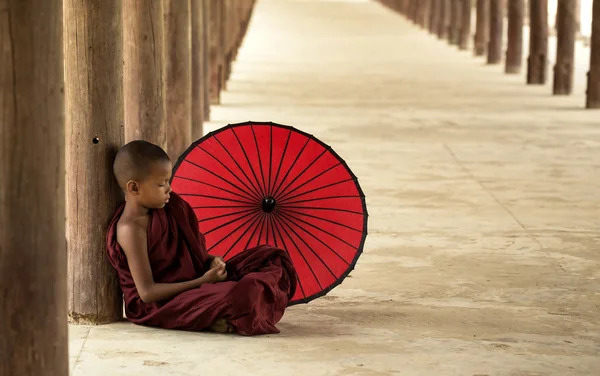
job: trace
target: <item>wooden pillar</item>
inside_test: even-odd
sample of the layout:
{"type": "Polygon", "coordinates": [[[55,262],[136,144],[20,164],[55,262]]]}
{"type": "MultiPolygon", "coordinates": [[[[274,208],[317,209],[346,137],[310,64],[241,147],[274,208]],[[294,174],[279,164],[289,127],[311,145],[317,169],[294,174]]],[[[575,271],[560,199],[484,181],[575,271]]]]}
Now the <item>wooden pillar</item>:
{"type": "Polygon", "coordinates": [[[557,15],[557,39],[556,62],[554,68],[553,95],[570,95],[572,92],[574,69],[575,46],[576,30],[576,18],[575,14],[576,8],[576,0],[562,0],[558,2],[557,15]]]}
{"type": "Polygon", "coordinates": [[[454,45],[458,45],[459,38],[460,22],[460,16],[461,4],[462,0],[450,0],[450,18],[447,37],[450,44],[454,45]]]}
{"type": "Polygon", "coordinates": [[[438,27],[438,37],[441,39],[446,39],[448,35],[450,17],[452,6],[452,0],[440,0],[441,2],[440,13],[440,17],[438,27]]]}
{"type": "Polygon", "coordinates": [[[124,71],[123,76],[125,142],[140,139],[157,144],[166,150],[167,140],[164,117],[163,73],[163,1],[151,1],[123,0],[123,12],[124,56],[124,71]]]}
{"type": "Polygon", "coordinates": [[[490,0],[490,25],[487,64],[499,64],[502,60],[503,38],[503,30],[504,8],[503,0],[490,0]]]}
{"type": "Polygon", "coordinates": [[[522,61],[523,57],[523,30],[525,10],[525,0],[508,0],[508,44],[505,65],[505,73],[512,74],[517,74],[521,72],[522,61]]]}
{"type": "Polygon", "coordinates": [[[241,27],[243,15],[243,10],[247,3],[247,0],[241,2],[235,3],[234,16],[234,23],[232,33],[233,31],[232,40],[232,62],[236,60],[239,47],[240,47],[242,42],[243,36],[240,31],[241,31],[241,27]]]}
{"type": "Polygon", "coordinates": [[[69,372],[68,358],[67,297],[67,257],[65,235],[65,157],[63,39],[63,5],[61,0],[49,1],[25,0],[0,0],[0,260],[0,375],[37,376],[67,376],[69,372]]]}
{"type": "Polygon", "coordinates": [[[600,108],[600,1],[594,1],[593,5],[592,16],[591,44],[590,61],[590,68],[588,74],[586,104],[586,108],[591,109],[595,109],[600,108]]]}
{"type": "Polygon", "coordinates": [[[192,91],[191,114],[191,135],[192,141],[197,140],[203,136],[203,123],[209,116],[208,112],[210,111],[209,97],[209,73],[207,47],[207,33],[208,29],[206,23],[206,0],[192,0],[191,3],[191,34],[192,64],[191,77],[192,91]]]}
{"type": "Polygon", "coordinates": [[[231,43],[232,9],[236,6],[229,0],[219,0],[222,7],[220,27],[222,48],[223,50],[223,74],[220,76],[221,80],[221,86],[222,90],[226,90],[231,68],[231,43]]]}
{"type": "Polygon", "coordinates": [[[402,15],[406,16],[408,15],[409,4],[410,0],[399,0],[400,1],[399,8],[402,15]]]}
{"type": "Polygon", "coordinates": [[[429,9],[429,14],[428,29],[431,34],[436,34],[437,32],[437,26],[439,21],[440,7],[441,0],[430,0],[429,9]]]}
{"type": "Polygon", "coordinates": [[[421,5],[423,0],[410,0],[409,17],[412,22],[418,25],[418,21],[419,9],[421,5]]]}
{"type": "Polygon", "coordinates": [[[432,0],[424,0],[421,4],[420,14],[419,17],[420,21],[420,25],[424,28],[427,29],[429,28],[429,24],[431,5],[432,0]]]}
{"type": "Polygon", "coordinates": [[[489,23],[490,17],[490,5],[489,0],[477,0],[476,9],[476,30],[474,38],[474,52],[475,56],[484,56],[487,50],[487,46],[489,42],[489,37],[490,27],[489,23]]]}
{"type": "Polygon", "coordinates": [[[222,9],[223,5],[222,0],[210,0],[210,6],[209,23],[210,27],[209,34],[210,39],[209,48],[210,48],[209,52],[211,79],[210,92],[211,100],[211,104],[219,104],[222,87],[222,81],[224,58],[223,44],[221,27],[222,17],[222,9]]]}
{"type": "Polygon", "coordinates": [[[529,15],[530,23],[530,36],[528,61],[527,84],[545,84],[547,75],[548,35],[548,0],[529,0],[529,5],[530,11],[529,15]]]}
{"type": "Polygon", "coordinates": [[[82,324],[103,324],[122,320],[122,298],[117,276],[107,257],[105,239],[108,225],[121,198],[121,193],[112,171],[112,162],[124,139],[123,124],[123,96],[122,25],[121,0],[65,0],[64,14],[66,128],[67,235],[68,259],[68,315],[71,322],[82,324]]]}
{"type": "Polygon", "coordinates": [[[167,153],[172,161],[176,161],[181,154],[188,148],[192,140],[192,112],[191,108],[192,94],[192,50],[191,27],[191,7],[190,0],[164,0],[164,39],[165,59],[164,78],[165,118],[167,137],[167,153]]]}
{"type": "Polygon", "coordinates": [[[472,0],[462,0],[461,9],[461,22],[459,36],[459,49],[464,50],[468,50],[471,33],[471,24],[472,4],[472,0]]]}
{"type": "MultiPolygon", "coordinates": [[[[202,28],[204,33],[202,37],[202,59],[203,63],[202,67],[203,77],[203,94],[204,120],[206,121],[210,120],[211,92],[211,79],[212,69],[210,61],[210,23],[209,23],[211,0],[202,0],[202,18],[203,26],[202,28]]],[[[202,129],[194,131],[193,127],[193,134],[204,134],[202,129]]]]}

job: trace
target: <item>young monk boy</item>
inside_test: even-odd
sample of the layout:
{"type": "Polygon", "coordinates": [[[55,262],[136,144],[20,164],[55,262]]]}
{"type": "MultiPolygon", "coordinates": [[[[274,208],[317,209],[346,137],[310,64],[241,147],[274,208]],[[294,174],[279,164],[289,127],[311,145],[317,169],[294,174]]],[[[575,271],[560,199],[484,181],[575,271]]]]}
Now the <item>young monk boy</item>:
{"type": "Polygon", "coordinates": [[[263,245],[242,252],[226,262],[221,258],[207,254],[204,237],[199,230],[197,218],[191,206],[169,188],[172,165],[167,155],[160,147],[144,141],[131,141],[119,151],[114,162],[114,174],[125,195],[125,202],[117,210],[107,232],[107,248],[110,262],[117,271],[125,303],[125,311],[129,320],[137,324],[164,328],[199,331],[234,332],[243,335],[279,333],[275,325],[281,318],[288,303],[295,291],[297,277],[288,254],[280,249],[263,245]]]}

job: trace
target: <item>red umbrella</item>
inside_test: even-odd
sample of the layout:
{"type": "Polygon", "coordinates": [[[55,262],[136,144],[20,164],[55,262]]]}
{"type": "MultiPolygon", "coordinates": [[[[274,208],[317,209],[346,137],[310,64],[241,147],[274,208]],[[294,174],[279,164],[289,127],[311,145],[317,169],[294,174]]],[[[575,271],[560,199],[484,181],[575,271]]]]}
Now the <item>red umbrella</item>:
{"type": "Polygon", "coordinates": [[[364,195],[355,177],[346,164],[331,148],[311,135],[291,127],[272,123],[248,123],[231,124],[208,134],[191,145],[175,164],[171,187],[194,208],[210,254],[220,256],[226,260],[248,248],[263,244],[267,244],[287,250],[298,273],[298,284],[295,295],[289,305],[304,303],[324,295],[340,283],[354,267],[362,251],[367,233],[367,211],[364,195]]]}

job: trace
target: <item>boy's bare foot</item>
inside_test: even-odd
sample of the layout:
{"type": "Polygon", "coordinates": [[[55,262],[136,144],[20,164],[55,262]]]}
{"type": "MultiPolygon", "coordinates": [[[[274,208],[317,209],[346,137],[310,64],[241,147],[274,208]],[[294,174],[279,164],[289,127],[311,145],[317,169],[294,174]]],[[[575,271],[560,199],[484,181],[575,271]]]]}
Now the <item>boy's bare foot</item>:
{"type": "Polygon", "coordinates": [[[233,329],[229,323],[224,319],[218,319],[213,322],[213,323],[208,329],[214,332],[221,333],[232,333],[233,329]]]}

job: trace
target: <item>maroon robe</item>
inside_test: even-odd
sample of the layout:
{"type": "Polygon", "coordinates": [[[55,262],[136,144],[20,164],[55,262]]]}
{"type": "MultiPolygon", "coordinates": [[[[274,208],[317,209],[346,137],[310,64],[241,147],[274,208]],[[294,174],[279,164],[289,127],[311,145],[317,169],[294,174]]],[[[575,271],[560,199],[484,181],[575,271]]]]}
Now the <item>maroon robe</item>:
{"type": "MultiPolygon", "coordinates": [[[[139,295],[129,269],[126,257],[116,239],[117,222],[125,208],[122,204],[116,212],[107,232],[107,246],[110,262],[117,271],[121,288],[124,295],[126,317],[133,323],[162,328],[198,331],[206,329],[218,318],[226,319],[238,334],[251,335],[275,333],[280,331],[274,326],[282,317],[289,300],[294,295],[297,278],[295,270],[287,253],[280,249],[269,246],[260,246],[246,250],[226,261],[228,276],[225,282],[205,284],[198,288],[187,290],[168,300],[144,304],[139,295]]],[[[206,250],[204,237],[199,231],[197,217],[189,204],[173,191],[169,202],[163,209],[151,210],[147,234],[148,252],[154,281],[158,283],[172,283],[190,280],[200,277],[207,271],[211,259],[206,250]]]]}

